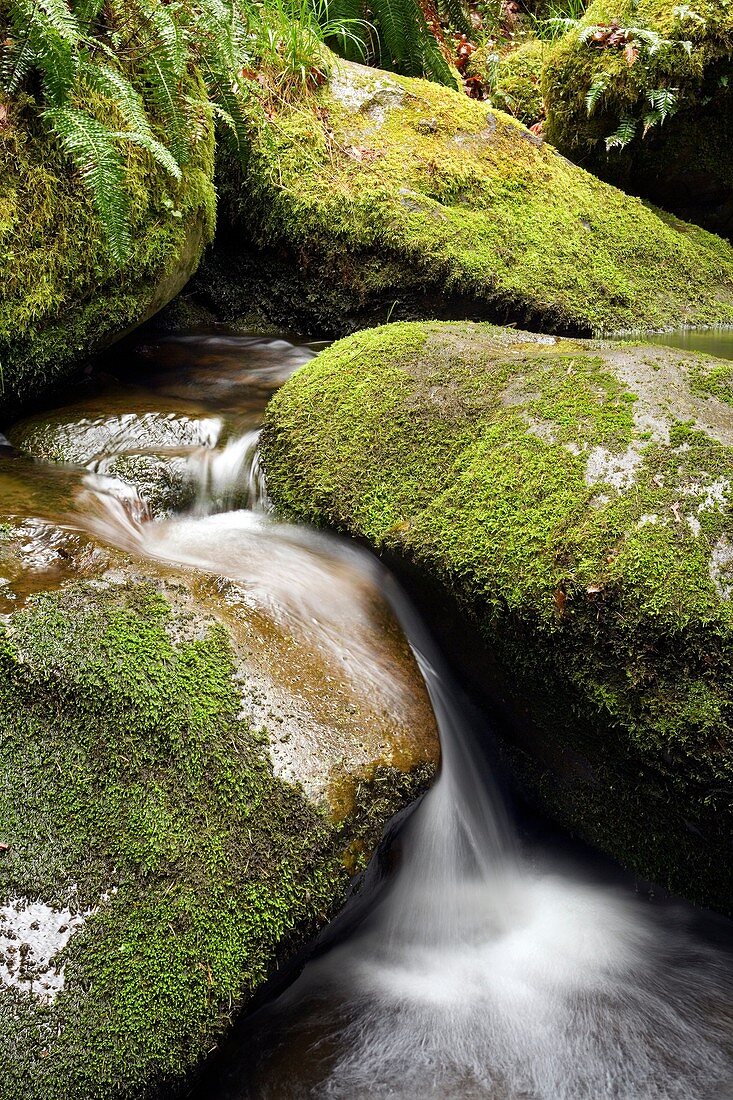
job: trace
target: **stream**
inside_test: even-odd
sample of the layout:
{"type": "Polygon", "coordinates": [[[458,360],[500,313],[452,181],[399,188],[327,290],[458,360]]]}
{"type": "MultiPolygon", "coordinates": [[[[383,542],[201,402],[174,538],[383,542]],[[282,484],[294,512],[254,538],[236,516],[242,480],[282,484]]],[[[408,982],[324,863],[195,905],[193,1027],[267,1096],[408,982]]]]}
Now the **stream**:
{"type": "MultiPolygon", "coordinates": [[[[390,673],[366,624],[366,604],[378,595],[397,617],[419,663],[439,725],[443,758],[439,779],[417,807],[395,824],[344,914],[321,935],[300,973],[244,1019],[190,1095],[197,1100],[297,1100],[301,1098],[428,1100],[733,1100],[733,1001],[730,923],[648,889],[580,848],[516,820],[485,754],[486,725],[397,581],[373,556],[343,540],[278,522],[271,513],[257,451],[258,424],[270,393],[323,345],[213,328],[131,344],[102,361],[94,379],[71,393],[75,464],[53,468],[11,455],[0,460],[0,487],[49,513],[138,558],[205,570],[246,584],[250,599],[287,625],[298,645],[315,648],[335,663],[348,655],[352,673],[389,695],[390,673]],[[120,459],[147,462],[153,450],[186,494],[163,518],[154,518],[146,502],[120,475],[120,459]],[[187,438],[174,438],[180,417],[187,418],[187,438]],[[142,421],[155,447],[138,435],[142,421]]],[[[29,568],[28,592],[49,579],[29,568]]]]}

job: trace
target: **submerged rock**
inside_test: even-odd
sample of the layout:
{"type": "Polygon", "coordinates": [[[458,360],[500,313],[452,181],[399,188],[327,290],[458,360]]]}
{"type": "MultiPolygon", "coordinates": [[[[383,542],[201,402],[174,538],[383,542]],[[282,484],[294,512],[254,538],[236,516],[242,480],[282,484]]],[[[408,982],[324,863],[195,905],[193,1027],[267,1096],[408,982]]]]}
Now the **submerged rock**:
{"type": "Polygon", "coordinates": [[[441,86],[335,61],[330,81],[309,106],[280,104],[274,124],[264,124],[255,138],[244,169],[226,161],[220,165],[222,208],[235,224],[197,284],[200,292],[237,314],[244,299],[306,330],[342,333],[386,317],[453,316],[522,321],[549,330],[585,333],[733,321],[733,251],[728,243],[662,214],[590,176],[513,119],[441,86]]]}
{"type": "Polygon", "coordinates": [[[681,5],[672,0],[619,0],[611,6],[604,0],[594,0],[579,24],[546,54],[542,86],[548,111],[547,136],[567,155],[613,183],[643,195],[686,218],[729,237],[733,231],[733,85],[730,80],[733,51],[733,15],[727,3],[711,0],[681,5]],[[624,124],[629,144],[606,149],[606,141],[624,124]],[[583,39],[590,28],[598,28],[599,38],[583,39]],[[607,43],[603,36],[612,34],[611,19],[616,20],[616,35],[607,43]]]}
{"type": "Polygon", "coordinates": [[[176,1084],[214,1047],[235,1013],[279,966],[338,910],[391,815],[415,797],[433,774],[438,754],[437,735],[427,696],[406,642],[386,609],[368,589],[344,604],[354,618],[360,645],[298,644],[299,628],[277,593],[193,568],[181,569],[134,560],[41,519],[20,521],[11,517],[0,529],[0,1058],[1,1099],[151,1097],[176,1084]]]}
{"type": "Polygon", "coordinates": [[[105,480],[111,492],[131,490],[138,498],[139,512],[157,516],[169,515],[194,503],[206,471],[206,465],[225,433],[225,426],[221,417],[192,409],[187,414],[180,401],[167,412],[145,396],[113,391],[55,412],[38,414],[14,425],[8,431],[8,439],[18,451],[43,463],[56,463],[84,467],[100,484],[105,480]]]}
{"type": "Polygon", "coordinates": [[[733,905],[729,842],[733,813],[733,451],[733,364],[659,346],[572,341],[476,324],[398,324],[358,334],[331,347],[287,382],[268,407],[263,450],[270,494],[284,514],[351,533],[413,567],[432,584],[456,603],[464,624],[454,643],[465,650],[477,682],[505,714],[504,744],[523,789],[561,821],[641,874],[694,899],[729,910],[733,905]],[[477,637],[465,643],[469,623],[477,637]]]}

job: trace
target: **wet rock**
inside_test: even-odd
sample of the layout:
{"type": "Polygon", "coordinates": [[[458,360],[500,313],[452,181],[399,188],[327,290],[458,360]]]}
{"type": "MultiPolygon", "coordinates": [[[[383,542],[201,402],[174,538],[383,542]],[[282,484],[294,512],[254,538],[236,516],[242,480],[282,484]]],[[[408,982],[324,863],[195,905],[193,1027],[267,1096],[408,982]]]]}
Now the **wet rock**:
{"type": "Polygon", "coordinates": [[[313,110],[281,104],[275,126],[263,122],[261,139],[254,138],[245,169],[223,157],[220,167],[222,218],[232,223],[196,285],[204,299],[235,317],[245,301],[254,303],[269,316],[308,331],[342,334],[386,318],[449,317],[515,321],[547,331],[591,333],[733,321],[733,251],[728,243],[672,219],[588,175],[507,116],[450,89],[334,60],[330,82],[312,99],[313,110]],[[588,225],[593,230],[593,248],[588,248],[588,225]]]}
{"type": "MultiPolygon", "coordinates": [[[[418,795],[433,774],[439,750],[434,718],[407,643],[375,593],[344,566],[335,574],[305,556],[302,565],[325,628],[307,630],[288,599],[291,583],[283,571],[280,591],[262,586],[257,578],[279,570],[265,544],[242,547],[242,530],[231,535],[232,560],[255,561],[249,581],[197,568],[197,523],[181,530],[179,551],[190,564],[185,570],[131,558],[37,515],[33,520],[7,517],[0,542],[0,571],[14,599],[4,601],[0,623],[0,819],[6,850],[0,867],[0,1098],[152,1097],[181,1080],[216,1043],[234,1014],[281,964],[337,911],[391,815],[418,795]],[[64,569],[50,577],[47,563],[29,583],[30,544],[60,554],[64,569]],[[327,586],[336,587],[351,634],[327,629],[327,586]]],[[[174,527],[156,524],[162,560],[174,527]]],[[[215,529],[215,544],[227,547],[224,527],[215,529]]]]}
{"type": "Polygon", "coordinates": [[[39,414],[9,428],[9,437],[18,451],[39,461],[77,465],[85,468],[99,480],[105,480],[111,493],[129,486],[139,497],[138,507],[156,516],[165,516],[191,505],[196,497],[207,460],[225,435],[222,418],[201,413],[147,409],[143,398],[138,409],[134,396],[111,393],[101,398],[67,407],[58,412],[39,414]]]}
{"type": "Polygon", "coordinates": [[[450,642],[479,687],[506,718],[503,744],[524,792],[564,823],[638,872],[690,897],[727,910],[733,907],[733,883],[727,851],[733,816],[733,476],[733,364],[660,346],[573,341],[473,324],[390,325],[352,337],[327,350],[286,384],[268,408],[263,450],[270,494],[284,514],[344,530],[397,557],[429,590],[428,608],[460,623],[450,642]]]}

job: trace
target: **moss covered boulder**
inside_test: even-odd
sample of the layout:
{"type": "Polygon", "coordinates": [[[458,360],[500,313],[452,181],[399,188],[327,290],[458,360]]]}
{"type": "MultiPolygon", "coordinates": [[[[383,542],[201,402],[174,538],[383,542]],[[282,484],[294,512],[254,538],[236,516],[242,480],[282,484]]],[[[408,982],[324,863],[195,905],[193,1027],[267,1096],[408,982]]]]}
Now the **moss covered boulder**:
{"type": "MultiPolygon", "coordinates": [[[[434,770],[438,750],[436,730],[425,691],[403,637],[383,607],[365,597],[363,645],[386,639],[376,682],[349,673],[344,655],[337,674],[322,652],[297,650],[292,628],[268,616],[246,589],[225,577],[135,563],[88,538],[38,518],[9,518],[0,531],[0,1099],[79,1100],[166,1096],[211,1051],[239,1008],[340,906],[390,816],[418,794],[434,770]]],[[[0,476],[5,499],[18,499],[22,470],[17,463],[0,476]]],[[[56,493],[46,485],[33,494],[34,505],[46,508],[56,493]]]]}
{"type": "Polygon", "coordinates": [[[473,624],[484,654],[471,644],[476,681],[505,714],[507,751],[524,790],[563,823],[640,873],[692,898],[727,909],[733,907],[733,882],[729,853],[733,797],[733,364],[659,346],[574,341],[472,324],[399,324],[361,333],[333,346],[292,377],[270,404],[263,438],[269,491],[284,514],[347,531],[412,567],[452,600],[465,623],[473,624]]]}
{"type": "Polygon", "coordinates": [[[604,178],[650,198],[681,216],[728,236],[733,232],[733,15],[728,3],[710,0],[681,5],[670,0],[594,0],[582,21],[550,52],[545,64],[543,86],[548,113],[547,136],[567,155],[604,178]]]}
{"type": "Polygon", "coordinates": [[[513,119],[441,86],[334,61],[331,80],[308,105],[277,103],[255,137],[243,175],[233,165],[221,164],[221,198],[239,234],[226,227],[216,265],[208,268],[198,286],[240,312],[242,300],[255,300],[271,315],[307,330],[343,333],[374,319],[426,316],[457,316],[532,322],[541,328],[590,334],[610,330],[733,320],[733,251],[727,243],[655,211],[586,174],[513,119]]]}
{"type": "MultiPolygon", "coordinates": [[[[129,148],[124,186],[132,217],[133,253],[121,267],[114,261],[89,193],[58,142],[39,118],[38,104],[31,97],[18,95],[9,103],[0,102],[0,326],[0,414],[6,416],[64,378],[80,360],[101,349],[169,303],[196,270],[205,245],[214,233],[213,128],[203,120],[181,183],[176,183],[141,149],[129,148]]],[[[114,107],[108,107],[110,126],[115,124],[114,107]]]]}
{"type": "Polygon", "coordinates": [[[548,49],[548,44],[535,39],[529,39],[503,56],[486,46],[482,46],[472,54],[467,69],[469,76],[477,76],[488,95],[491,105],[511,115],[526,125],[531,126],[541,121],[544,116],[544,104],[541,85],[544,62],[548,49]]]}

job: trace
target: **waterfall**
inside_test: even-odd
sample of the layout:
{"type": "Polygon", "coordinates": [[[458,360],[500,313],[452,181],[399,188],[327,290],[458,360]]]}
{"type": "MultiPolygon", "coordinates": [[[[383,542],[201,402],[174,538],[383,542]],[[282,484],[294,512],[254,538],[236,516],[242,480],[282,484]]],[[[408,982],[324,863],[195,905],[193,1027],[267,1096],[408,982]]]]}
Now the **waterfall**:
{"type": "Polygon", "coordinates": [[[280,1027],[286,1045],[272,1064],[230,1094],[255,1100],[291,1100],[308,1097],[335,1100],[698,1100],[729,1100],[733,1095],[733,990],[725,957],[685,927],[682,908],[659,908],[622,890],[585,879],[577,869],[547,865],[542,858],[521,851],[498,790],[481,768],[465,707],[424,625],[390,576],[372,567],[409,638],[428,688],[440,730],[443,755],[442,773],[401,832],[399,869],[357,932],[309,964],[298,981],[252,1023],[253,1045],[280,1027]],[[287,1048],[303,1051],[299,1028],[308,1038],[316,1083],[288,1059],[287,1048]]]}

